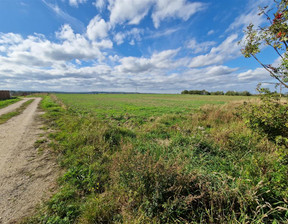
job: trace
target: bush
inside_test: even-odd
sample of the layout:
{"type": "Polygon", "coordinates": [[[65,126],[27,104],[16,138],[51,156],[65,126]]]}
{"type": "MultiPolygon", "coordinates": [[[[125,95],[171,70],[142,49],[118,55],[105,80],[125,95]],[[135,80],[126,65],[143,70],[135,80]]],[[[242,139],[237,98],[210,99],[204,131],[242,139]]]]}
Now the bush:
{"type": "Polygon", "coordinates": [[[263,95],[261,95],[261,100],[259,104],[248,104],[244,105],[242,113],[243,117],[250,128],[254,130],[262,133],[267,135],[270,140],[275,141],[280,138],[286,138],[287,140],[288,134],[288,108],[287,104],[283,104],[280,100],[279,96],[266,90],[266,93],[263,95]]]}

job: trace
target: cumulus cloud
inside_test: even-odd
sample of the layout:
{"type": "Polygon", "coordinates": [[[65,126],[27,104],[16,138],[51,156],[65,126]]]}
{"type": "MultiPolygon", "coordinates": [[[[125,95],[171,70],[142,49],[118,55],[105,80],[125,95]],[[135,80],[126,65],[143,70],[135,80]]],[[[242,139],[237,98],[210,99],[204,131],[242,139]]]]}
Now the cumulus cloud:
{"type": "Polygon", "coordinates": [[[198,2],[192,2],[190,3],[185,0],[156,0],[156,5],[152,14],[152,18],[154,23],[154,25],[157,29],[160,25],[160,22],[166,19],[167,18],[179,18],[184,20],[185,21],[189,19],[192,15],[199,11],[201,11],[205,8],[205,4],[198,2]]]}
{"type": "Polygon", "coordinates": [[[92,3],[97,9],[101,11],[105,8],[106,4],[105,0],[96,0],[96,1],[92,3]]]}
{"type": "Polygon", "coordinates": [[[256,68],[255,70],[251,69],[245,72],[238,74],[238,79],[242,81],[255,81],[262,82],[267,81],[268,83],[269,79],[271,82],[271,77],[267,71],[263,68],[256,68]]]}
{"type": "Polygon", "coordinates": [[[173,59],[177,54],[179,52],[179,48],[175,50],[169,50],[163,51],[159,53],[155,53],[149,58],[142,58],[144,57],[139,58],[135,57],[125,57],[121,59],[120,60],[121,65],[117,66],[116,68],[119,72],[128,73],[138,74],[139,73],[151,73],[152,71],[156,71],[175,68],[175,67],[180,66],[181,62],[181,60],[177,61],[173,61],[173,59]]]}
{"type": "MultiPolygon", "coordinates": [[[[12,34],[4,34],[0,35],[0,46],[7,46],[6,55],[0,56],[0,62],[3,66],[0,67],[0,78],[2,87],[17,89],[27,88],[37,90],[41,89],[50,90],[81,91],[92,91],[96,90],[117,91],[135,91],[135,85],[141,92],[178,92],[186,88],[209,88],[209,86],[221,86],[222,90],[228,79],[232,79],[237,68],[230,68],[226,66],[217,65],[204,68],[192,69],[188,69],[189,58],[179,58],[179,53],[181,49],[173,49],[155,52],[149,57],[120,57],[116,55],[105,56],[102,49],[106,47],[112,47],[111,42],[107,38],[100,41],[93,41],[89,39],[85,33],[81,35],[77,33],[68,25],[64,25],[56,34],[59,42],[52,42],[42,35],[35,35],[24,38],[20,35],[12,34]],[[104,57],[108,57],[110,63],[100,60],[104,57]],[[90,60],[89,64],[83,65],[83,60],[90,60]]],[[[130,30],[131,35],[139,32],[130,30]]]]}
{"type": "MultiPolygon", "coordinates": [[[[2,88],[21,89],[79,91],[135,91],[135,85],[140,92],[179,92],[185,89],[232,90],[237,86],[254,84],[259,80],[269,80],[269,74],[265,76],[263,69],[257,69],[245,71],[238,73],[238,68],[233,68],[223,65],[223,63],[240,55],[240,50],[237,44],[238,38],[237,34],[232,34],[218,44],[213,41],[199,42],[195,38],[186,42],[186,48],[169,49],[169,45],[161,51],[157,51],[147,56],[124,56],[113,48],[113,43],[108,36],[116,43],[121,45],[124,41],[132,45],[144,40],[161,37],[177,32],[180,28],[170,28],[156,32],[152,34],[146,30],[128,26],[121,26],[122,30],[118,29],[117,25],[139,24],[145,16],[151,15],[153,24],[157,28],[168,19],[176,19],[187,20],[195,13],[205,9],[205,4],[186,0],[94,0],[93,5],[100,11],[107,7],[110,12],[109,19],[105,21],[99,15],[95,16],[81,32],[74,27],[73,19],[56,5],[47,4],[54,12],[72,25],[64,24],[55,34],[56,39],[52,39],[40,34],[34,34],[26,37],[13,33],[0,33],[0,80],[2,88]],[[187,53],[187,46],[195,54],[200,54],[193,58],[183,57],[183,50],[187,53]]],[[[239,17],[231,26],[231,32],[243,25],[239,20],[248,21],[243,17],[239,17]]],[[[72,7],[86,2],[85,0],[70,0],[72,7]]],[[[185,46],[185,39],[180,44],[185,46]]],[[[212,31],[206,34],[211,35],[212,31]]]]}
{"type": "Polygon", "coordinates": [[[72,60],[97,60],[101,61],[105,56],[101,49],[106,49],[111,48],[113,44],[110,40],[91,41],[84,35],[74,33],[73,29],[68,25],[63,25],[59,32],[56,32],[56,36],[59,40],[59,42],[52,42],[44,36],[39,34],[31,35],[25,38],[18,34],[0,34],[0,48],[6,53],[0,57],[0,63],[10,67],[11,69],[20,68],[25,72],[25,66],[33,66],[41,69],[66,67],[67,63],[72,60]]]}
{"type": "Polygon", "coordinates": [[[23,40],[21,35],[13,33],[0,33],[0,42],[1,46],[3,44],[16,44],[22,41],[23,40]]]}
{"type": "Polygon", "coordinates": [[[238,42],[238,35],[236,34],[232,34],[223,41],[219,46],[215,47],[212,48],[209,53],[195,57],[191,60],[190,67],[201,67],[216,64],[220,64],[226,61],[237,57],[241,55],[240,48],[240,47],[237,42],[238,42]]]}
{"type": "Polygon", "coordinates": [[[128,24],[139,24],[142,19],[147,15],[150,9],[152,9],[152,19],[155,27],[158,28],[161,22],[162,21],[168,18],[178,18],[186,21],[194,14],[199,11],[204,10],[206,5],[204,3],[196,2],[191,3],[186,0],[109,0],[109,4],[108,8],[110,12],[110,21],[113,25],[117,24],[121,24],[128,21],[128,24]]]}
{"type": "Polygon", "coordinates": [[[110,27],[109,24],[104,21],[101,17],[97,15],[91,20],[90,21],[88,26],[87,27],[87,35],[89,39],[94,41],[95,40],[99,38],[100,39],[106,38],[108,36],[108,32],[110,27]]]}
{"type": "Polygon", "coordinates": [[[139,24],[139,23],[147,14],[149,10],[152,5],[154,0],[109,0],[109,4],[108,8],[110,11],[110,22],[114,25],[120,23],[120,24],[126,22],[127,20],[129,24],[139,24]]]}

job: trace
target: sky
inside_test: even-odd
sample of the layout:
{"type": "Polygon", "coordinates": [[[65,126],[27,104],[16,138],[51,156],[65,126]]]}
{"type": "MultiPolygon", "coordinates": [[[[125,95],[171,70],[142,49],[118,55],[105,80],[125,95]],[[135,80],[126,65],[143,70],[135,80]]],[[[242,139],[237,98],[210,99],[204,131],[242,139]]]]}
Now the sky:
{"type": "MultiPolygon", "coordinates": [[[[265,24],[265,19],[257,15],[259,6],[271,5],[272,0],[134,0],[0,0],[0,89],[16,90],[81,92],[85,91],[116,91],[151,93],[179,93],[185,89],[191,90],[226,91],[230,90],[255,92],[256,87],[259,82],[263,82],[264,87],[273,81],[267,72],[252,58],[248,59],[242,56],[238,42],[242,40],[244,36],[243,30],[252,21],[256,26],[265,24]]],[[[263,62],[271,64],[277,60],[277,55],[267,48],[263,48],[263,52],[260,57],[263,62]]]]}

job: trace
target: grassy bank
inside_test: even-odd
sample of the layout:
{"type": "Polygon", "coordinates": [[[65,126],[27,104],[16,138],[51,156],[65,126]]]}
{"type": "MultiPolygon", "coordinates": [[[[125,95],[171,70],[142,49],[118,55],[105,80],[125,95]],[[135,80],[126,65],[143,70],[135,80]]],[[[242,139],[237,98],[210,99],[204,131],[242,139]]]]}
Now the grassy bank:
{"type": "Polygon", "coordinates": [[[69,98],[67,94],[58,96],[69,109],[63,109],[59,100],[45,97],[41,105],[47,112],[45,116],[48,125],[57,131],[50,133],[50,145],[58,156],[59,163],[67,171],[59,180],[60,190],[39,211],[37,215],[25,221],[27,223],[264,223],[284,223],[288,220],[287,203],[288,198],[287,181],[287,165],[278,153],[277,146],[265,136],[251,131],[237,114],[239,104],[234,102],[226,104],[219,99],[221,105],[193,106],[192,98],[179,98],[175,95],[170,97],[175,98],[174,102],[167,96],[160,99],[142,100],[139,104],[127,96],[111,96],[111,98],[120,98],[114,106],[113,100],[103,102],[94,98],[83,102],[86,96],[81,96],[76,104],[77,97],[69,98]],[[122,115],[122,107],[128,108],[122,115]],[[115,116],[114,112],[119,110],[120,114],[115,116]]]}
{"type": "Polygon", "coordinates": [[[8,106],[21,100],[20,98],[11,98],[13,99],[1,100],[0,101],[0,109],[8,106]]]}
{"type": "Polygon", "coordinates": [[[3,124],[4,123],[13,117],[21,114],[34,100],[32,99],[30,100],[29,100],[23,103],[20,107],[13,111],[2,115],[0,117],[0,124],[3,124]]]}

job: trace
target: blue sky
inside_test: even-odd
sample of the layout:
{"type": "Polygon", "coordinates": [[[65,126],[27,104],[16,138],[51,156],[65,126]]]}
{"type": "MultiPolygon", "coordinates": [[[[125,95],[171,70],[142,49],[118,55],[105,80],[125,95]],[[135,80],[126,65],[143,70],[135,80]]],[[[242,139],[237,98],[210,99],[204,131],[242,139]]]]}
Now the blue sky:
{"type": "MultiPolygon", "coordinates": [[[[129,91],[164,93],[178,93],[185,89],[205,89],[209,91],[226,90],[242,91],[247,90],[254,92],[257,84],[261,82],[269,82],[273,81],[265,71],[252,59],[246,59],[241,55],[238,41],[243,39],[243,29],[251,22],[257,25],[265,24],[265,19],[257,15],[258,6],[272,3],[268,0],[201,0],[197,1],[187,0],[0,0],[0,89],[56,91],[129,91]]],[[[264,48],[261,57],[265,63],[274,63],[278,58],[272,51],[264,48]]]]}

